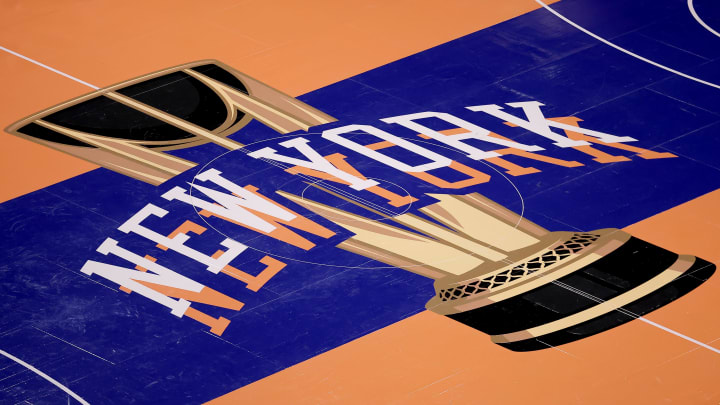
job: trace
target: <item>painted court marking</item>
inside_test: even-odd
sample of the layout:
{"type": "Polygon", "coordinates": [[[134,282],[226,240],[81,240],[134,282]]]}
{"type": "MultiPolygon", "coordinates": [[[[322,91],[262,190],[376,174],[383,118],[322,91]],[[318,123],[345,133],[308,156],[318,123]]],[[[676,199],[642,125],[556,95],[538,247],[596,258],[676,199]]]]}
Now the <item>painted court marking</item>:
{"type": "Polygon", "coordinates": [[[43,378],[51,383],[75,399],[80,403],[84,405],[89,405],[89,403],[82,398],[71,390],[60,383],[54,379],[31,365],[16,357],[7,352],[0,350],[0,354],[21,365],[32,371],[43,378]]]}
{"type": "Polygon", "coordinates": [[[694,10],[693,0],[688,0],[688,7],[690,12],[697,22],[706,29],[710,32],[716,36],[720,37],[720,34],[703,21],[697,13],[695,9],[694,10]]]}
{"type": "MultiPolygon", "coordinates": [[[[242,242],[234,239],[211,224],[204,216],[200,215],[199,207],[192,205],[198,219],[202,221],[210,229],[227,238],[246,245],[250,249],[274,257],[296,262],[331,267],[350,269],[393,269],[397,266],[381,266],[365,267],[338,265],[307,261],[280,255],[247,245],[247,243],[258,238],[259,236],[242,242]]],[[[197,176],[204,171],[217,160],[231,153],[240,151],[247,154],[253,152],[246,147],[275,140],[296,136],[296,134],[283,135],[254,142],[234,150],[229,150],[215,157],[199,169],[189,184],[190,196],[192,197],[197,176]]],[[[336,187],[325,182],[324,187],[344,196],[383,212],[391,217],[403,214],[411,209],[412,203],[403,211],[398,213],[393,212],[382,206],[345,191],[344,189],[336,187]]],[[[478,161],[496,172],[510,184],[518,195],[521,205],[518,222],[514,225],[514,229],[518,227],[524,218],[525,202],[519,189],[512,180],[498,169],[483,161],[478,161]]],[[[270,159],[262,158],[260,160],[284,170],[291,167],[270,159]]],[[[454,152],[459,152],[451,147],[431,144],[431,142],[401,137],[410,141],[429,144],[435,147],[447,149],[454,152]]],[[[312,177],[298,173],[294,175],[315,184],[323,182],[312,177]]],[[[422,265],[409,265],[409,264],[397,268],[408,269],[422,265]]],[[[410,195],[405,189],[394,183],[388,182],[404,191],[406,195],[410,195]]],[[[302,135],[319,135],[322,133],[309,132],[302,135]]],[[[304,192],[309,186],[303,190],[300,197],[304,199],[304,192]]],[[[358,131],[350,131],[352,135],[358,131]]],[[[441,263],[448,259],[433,263],[441,263]]],[[[506,260],[507,264],[513,263],[506,260]]]]}
{"type": "MultiPolygon", "coordinates": [[[[625,309],[621,307],[614,310],[635,319],[640,320],[650,325],[695,344],[699,346],[714,352],[720,354],[720,350],[674,330],[659,324],[639,315],[625,309]]],[[[555,279],[552,283],[598,303],[602,303],[606,301],[602,299],[566,284],[555,279]]]]}
{"type": "Polygon", "coordinates": [[[669,333],[696,344],[704,348],[714,352],[720,354],[720,349],[716,348],[685,335],[676,331],[654,322],[644,317],[637,317],[637,319],[656,327],[665,331],[669,333]]]}
{"type": "Polygon", "coordinates": [[[32,328],[37,330],[45,334],[65,343],[75,348],[91,355],[97,358],[113,365],[115,365],[115,363],[100,356],[82,348],[63,339],[50,333],[36,327],[32,326],[32,328]]]}
{"type": "MultiPolygon", "coordinates": [[[[605,44],[631,56],[654,66],[694,81],[715,88],[720,89],[720,85],[709,82],[676,70],[636,54],[609,41],[593,33],[572,21],[556,11],[544,3],[540,0],[535,0],[537,3],[550,12],[573,27],[605,44]]],[[[690,5],[693,0],[689,0],[690,5]]]]}
{"type": "Polygon", "coordinates": [[[63,76],[96,90],[100,87],[95,86],[73,76],[53,68],[40,62],[16,52],[2,46],[0,46],[0,50],[4,51],[8,53],[35,64],[46,69],[63,76]]]}

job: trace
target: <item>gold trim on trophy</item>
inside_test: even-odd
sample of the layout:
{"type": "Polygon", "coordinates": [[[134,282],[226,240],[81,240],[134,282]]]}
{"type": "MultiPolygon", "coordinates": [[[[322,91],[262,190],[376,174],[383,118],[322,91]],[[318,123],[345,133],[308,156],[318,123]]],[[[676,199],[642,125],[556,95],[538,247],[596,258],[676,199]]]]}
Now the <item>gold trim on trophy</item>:
{"type": "Polygon", "coordinates": [[[515,351],[536,350],[577,340],[625,323],[672,301],[701,284],[714,272],[715,265],[693,256],[678,255],[638,239],[623,231],[611,228],[585,232],[550,232],[477,193],[464,195],[430,194],[438,201],[418,210],[439,223],[406,212],[392,217],[313,184],[317,188],[381,216],[383,220],[377,221],[281,191],[281,195],[355,234],[337,247],[435,280],[435,296],[425,305],[428,310],[447,316],[489,334],[494,342],[515,351]]]}
{"type": "MultiPolygon", "coordinates": [[[[216,60],[202,60],[165,69],[104,88],[57,105],[23,119],[5,129],[12,134],[72,155],[134,178],[157,185],[197,164],[162,152],[192,147],[211,142],[230,150],[240,149],[244,144],[228,138],[255,118],[279,133],[284,134],[335,121],[332,117],[216,60]],[[181,79],[143,91],[142,98],[147,100],[153,91],[180,87],[179,82],[184,80],[208,89],[223,106],[223,120],[212,128],[206,128],[152,104],[138,100],[139,95],[122,94],[130,88],[169,76],[178,74],[181,79]],[[76,106],[101,98],[105,101],[111,101],[142,114],[160,125],[168,125],[175,129],[175,135],[155,140],[150,133],[158,130],[158,125],[142,133],[142,128],[125,128],[137,132],[132,138],[116,134],[122,132],[123,122],[103,121],[92,129],[86,129],[90,109],[68,119],[65,125],[52,121],[55,116],[76,106]],[[113,129],[114,135],[92,132],[105,129],[113,129]]],[[[206,106],[210,104],[201,100],[197,103],[206,106]]],[[[105,114],[105,110],[96,113],[105,114]]]]}

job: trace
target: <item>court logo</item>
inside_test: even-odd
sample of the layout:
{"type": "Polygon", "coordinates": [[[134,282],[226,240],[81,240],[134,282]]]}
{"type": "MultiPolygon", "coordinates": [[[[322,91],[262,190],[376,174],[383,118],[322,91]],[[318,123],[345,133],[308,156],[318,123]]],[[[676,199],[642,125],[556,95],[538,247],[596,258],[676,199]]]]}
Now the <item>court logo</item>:
{"type": "MultiPolygon", "coordinates": [[[[279,140],[271,139],[250,151],[230,137],[254,119],[283,135],[332,122],[336,119],[217,61],[200,61],[170,68],[105,88],[46,110],[11,125],[10,132],[156,186],[197,165],[164,152],[211,143],[242,152],[233,159],[262,160],[300,178],[321,196],[296,195],[283,190],[261,190],[251,184],[238,184],[216,167],[204,167],[188,185],[176,185],[163,193],[162,199],[190,204],[199,215],[249,230],[265,246],[291,246],[294,253],[319,248],[312,240],[327,240],[337,235],[328,225],[344,228],[350,236],[328,245],[435,280],[435,294],[425,307],[490,335],[493,342],[515,351],[530,351],[571,342],[623,324],[673,301],[708,280],[716,266],[697,257],[673,253],[614,228],[580,232],[546,230],[471,189],[492,178],[472,164],[479,160],[504,170],[511,177],[540,172],[533,167],[520,166],[517,159],[561,167],[576,167],[584,164],[545,155],[543,146],[517,142],[450,113],[429,111],[383,118],[381,122],[398,125],[421,139],[422,145],[374,126],[353,124],[324,129],[319,137],[309,139],[300,134],[279,140]],[[437,191],[426,195],[398,195],[362,172],[370,166],[384,167],[402,183],[411,179],[437,191]],[[344,153],[322,154],[328,145],[344,153]],[[292,207],[289,202],[312,214],[313,219],[292,207]],[[389,211],[386,205],[405,208],[399,212],[389,211]]],[[[245,303],[189,277],[175,259],[162,263],[156,252],[133,252],[109,236],[97,249],[104,261],[88,260],[80,271],[112,282],[129,295],[133,292],[170,309],[173,316],[193,318],[221,336],[231,320],[211,314],[220,310],[240,311],[245,303]],[[125,267],[112,264],[112,257],[126,261],[125,267]],[[208,313],[194,307],[203,304],[208,313]]],[[[270,251],[258,261],[265,267],[256,275],[234,266],[250,262],[246,244],[227,236],[213,252],[194,247],[197,240],[209,237],[205,226],[185,218],[168,234],[152,227],[171,227],[176,219],[160,206],[149,203],[116,229],[154,243],[157,251],[170,252],[201,264],[212,274],[235,279],[255,293],[289,264],[273,258],[270,251]]],[[[509,127],[520,127],[554,147],[572,149],[601,164],[630,161],[632,157],[609,154],[608,150],[628,151],[643,159],[663,159],[677,156],[626,144],[637,140],[580,127],[578,117],[546,117],[538,100],[469,106],[465,109],[497,119],[509,127]]]]}

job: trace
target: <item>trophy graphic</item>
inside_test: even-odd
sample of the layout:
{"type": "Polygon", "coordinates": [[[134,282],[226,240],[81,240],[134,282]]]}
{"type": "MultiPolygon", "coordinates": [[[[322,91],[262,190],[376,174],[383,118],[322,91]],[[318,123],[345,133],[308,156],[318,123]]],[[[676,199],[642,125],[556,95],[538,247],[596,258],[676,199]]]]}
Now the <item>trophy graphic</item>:
{"type": "MultiPolygon", "coordinates": [[[[616,229],[602,229],[590,232],[550,232],[479,194],[456,195],[431,194],[438,201],[419,209],[417,213],[405,213],[390,217],[314,183],[315,187],[386,218],[377,221],[302,197],[278,191],[283,196],[355,234],[337,247],[435,280],[435,295],[425,307],[490,335],[493,342],[514,351],[531,351],[570,342],[610,329],[666,305],[708,280],[716,267],[703,259],[671,252],[616,229]]],[[[197,164],[162,152],[212,142],[232,151],[244,146],[228,137],[254,119],[283,134],[335,121],[333,117],[280,92],[220,62],[211,60],[184,64],[110,86],[30,116],[8,127],[8,132],[92,162],[133,178],[158,185],[197,164]]]]}
{"type": "MultiPolygon", "coordinates": [[[[420,215],[406,213],[377,221],[278,190],[281,195],[351,231],[354,235],[337,246],[342,249],[434,279],[435,295],[425,306],[428,310],[441,314],[490,335],[493,342],[514,351],[531,351],[564,344],[596,334],[627,322],[673,301],[706,281],[714,273],[715,265],[697,257],[677,254],[637,238],[619,229],[601,229],[590,232],[550,232],[478,193],[463,195],[431,194],[438,202],[419,209],[420,215]]],[[[383,214],[323,188],[327,192],[379,215],[383,214]]]]}

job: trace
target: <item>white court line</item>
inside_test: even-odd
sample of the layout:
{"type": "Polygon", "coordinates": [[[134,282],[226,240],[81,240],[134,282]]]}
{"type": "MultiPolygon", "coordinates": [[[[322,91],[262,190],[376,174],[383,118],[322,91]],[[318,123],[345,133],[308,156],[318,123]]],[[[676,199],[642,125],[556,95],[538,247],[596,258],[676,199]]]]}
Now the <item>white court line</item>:
{"type": "MultiPolygon", "coordinates": [[[[625,309],[621,307],[615,310],[629,317],[643,321],[662,330],[686,340],[699,346],[714,352],[720,354],[720,350],[713,347],[674,330],[659,324],[625,309]]],[[[606,301],[576,288],[555,280],[552,283],[568,290],[598,303],[602,303],[606,301]]]]}
{"type": "Polygon", "coordinates": [[[697,22],[706,29],[710,32],[719,37],[720,37],[720,34],[704,22],[699,16],[694,8],[693,1],[694,0],[688,0],[688,7],[690,12],[697,22]]]}
{"type": "MultiPolygon", "coordinates": [[[[634,319],[637,319],[690,342],[714,352],[720,354],[720,350],[674,330],[659,324],[625,309],[621,307],[614,310],[634,319]]],[[[606,301],[593,295],[556,280],[551,282],[552,283],[568,290],[589,299],[598,303],[602,303],[606,301]]],[[[545,344],[544,342],[540,342],[545,344]]]]}
{"type": "Polygon", "coordinates": [[[688,336],[649,320],[649,319],[642,317],[637,317],[637,319],[647,323],[660,329],[696,344],[704,348],[714,352],[720,354],[720,349],[715,348],[709,345],[692,338],[688,336]]]}
{"type": "Polygon", "coordinates": [[[715,88],[720,89],[720,85],[709,82],[681,72],[636,54],[609,41],[591,32],[565,17],[544,3],[540,0],[536,0],[534,1],[550,12],[570,25],[603,43],[640,60],[657,67],[696,82],[715,88]]]}
{"type": "MultiPolygon", "coordinates": [[[[714,84],[678,71],[638,55],[615,44],[589,31],[565,17],[547,5],[540,0],[534,0],[544,8],[556,16],[577,29],[594,38],[618,50],[647,63],[696,82],[720,89],[720,85],[714,84]]],[[[666,327],[649,320],[649,319],[639,316],[633,314],[635,318],[681,338],[714,352],[720,354],[720,350],[666,327]]],[[[720,36],[714,31],[705,25],[694,12],[692,5],[692,0],[688,0],[688,4],[692,13],[700,23],[717,35],[720,36]]]]}
{"type": "Polygon", "coordinates": [[[89,405],[89,403],[68,388],[63,385],[54,379],[31,365],[16,357],[0,349],[0,354],[10,359],[32,371],[43,378],[51,383],[75,399],[80,403],[84,405],[89,405]]]}
{"type": "Polygon", "coordinates": [[[104,358],[100,356],[82,348],[63,339],[50,333],[36,327],[32,326],[31,325],[32,328],[37,330],[45,334],[63,342],[75,348],[91,355],[97,358],[109,363],[113,365],[115,365],[115,363],[104,358]]]}
{"type": "Polygon", "coordinates": [[[13,51],[7,48],[0,46],[0,50],[4,51],[8,53],[23,59],[35,64],[53,72],[68,78],[96,90],[100,88],[75,77],[44,64],[28,57],[13,51]]]}

